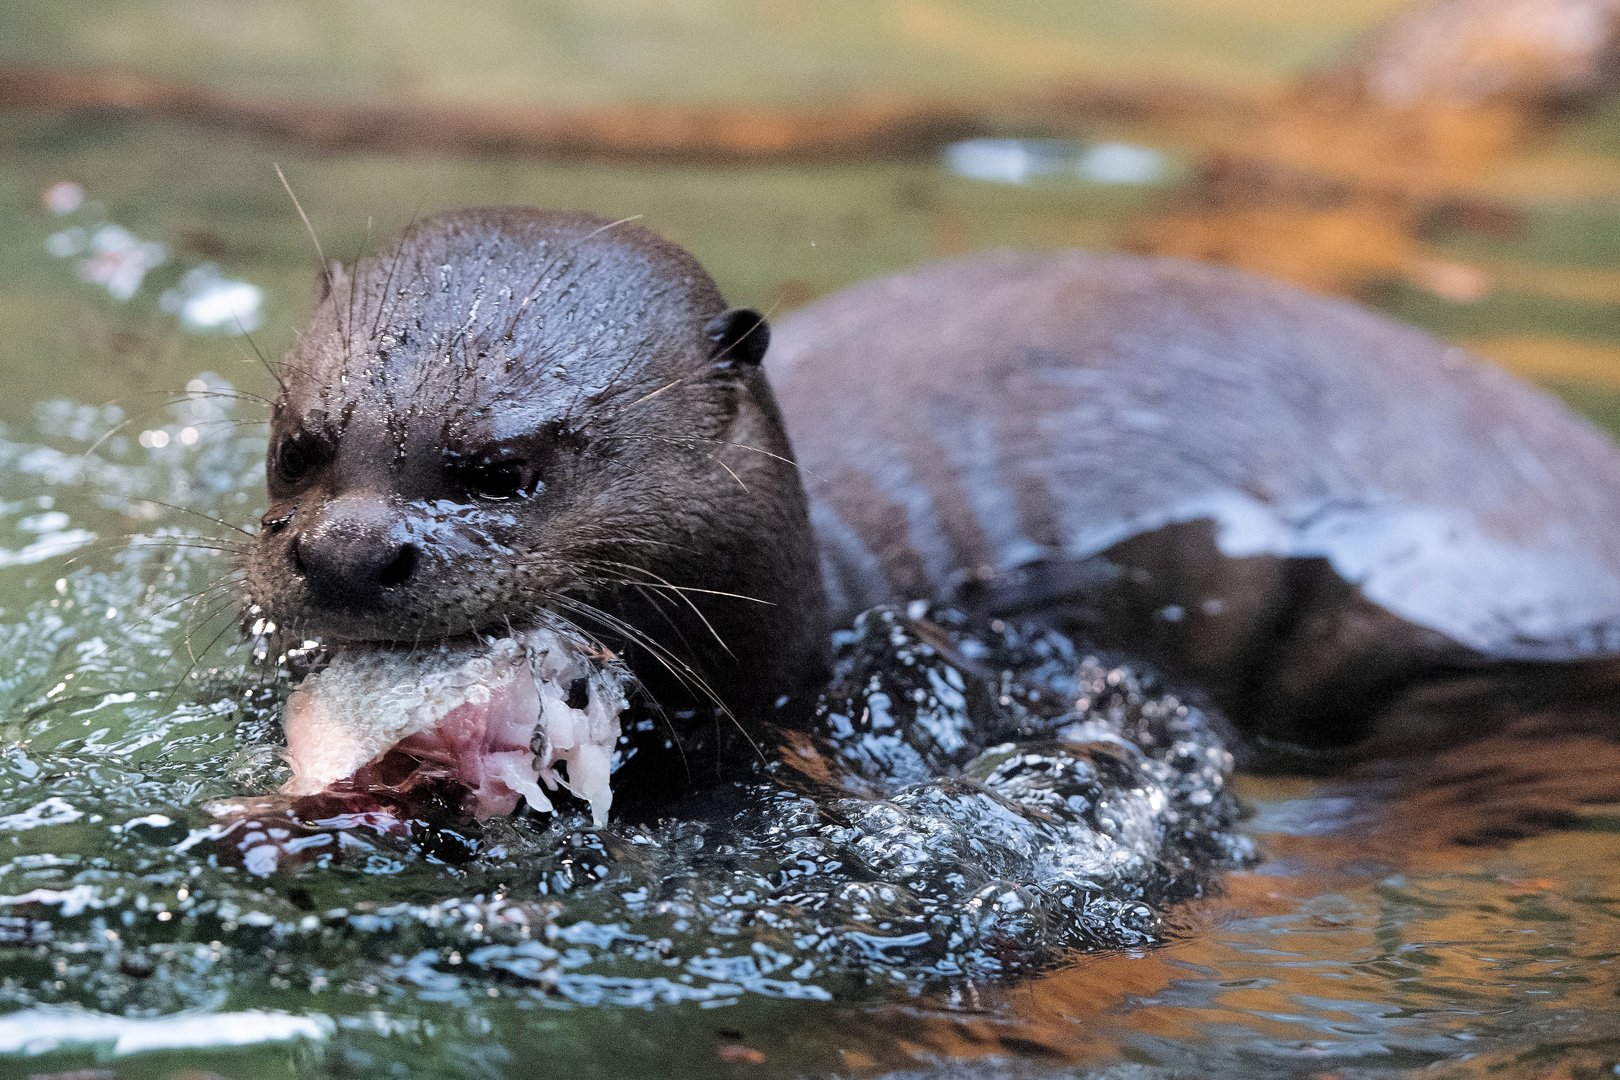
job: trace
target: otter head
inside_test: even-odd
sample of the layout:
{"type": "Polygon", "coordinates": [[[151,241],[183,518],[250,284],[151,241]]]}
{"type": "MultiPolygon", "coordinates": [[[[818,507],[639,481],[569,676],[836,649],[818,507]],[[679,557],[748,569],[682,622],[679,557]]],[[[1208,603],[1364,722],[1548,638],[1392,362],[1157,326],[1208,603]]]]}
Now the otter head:
{"type": "Polygon", "coordinates": [[[267,461],[269,509],[244,565],[248,612],[297,640],[314,637],[335,648],[507,634],[561,617],[619,651],[655,694],[700,701],[712,694],[740,716],[813,688],[825,664],[824,606],[802,490],[771,392],[760,369],[768,329],[756,314],[727,308],[711,279],[688,253],[643,229],[575,214],[489,209],[443,215],[414,225],[392,249],[330,273],[318,310],[281,365],[267,461]]]}

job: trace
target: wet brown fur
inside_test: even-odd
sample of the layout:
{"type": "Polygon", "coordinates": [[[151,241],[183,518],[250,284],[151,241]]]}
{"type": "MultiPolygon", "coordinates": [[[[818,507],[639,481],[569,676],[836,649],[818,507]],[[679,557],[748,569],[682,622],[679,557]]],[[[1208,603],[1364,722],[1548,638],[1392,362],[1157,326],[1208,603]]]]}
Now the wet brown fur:
{"type": "Polygon", "coordinates": [[[773,397],[757,365],[765,328],[733,320],[711,279],[686,252],[639,227],[579,214],[485,209],[446,215],[415,224],[395,247],[332,274],[312,321],[285,357],[272,418],[266,526],[242,563],[250,617],[268,619],[290,638],[418,644],[474,633],[499,634],[553,612],[626,651],[638,675],[669,703],[719,701],[741,716],[767,711],[784,695],[802,695],[820,682],[827,657],[825,616],[802,492],[773,397]],[[527,469],[533,488],[506,499],[482,499],[467,478],[492,455],[527,469]]]}

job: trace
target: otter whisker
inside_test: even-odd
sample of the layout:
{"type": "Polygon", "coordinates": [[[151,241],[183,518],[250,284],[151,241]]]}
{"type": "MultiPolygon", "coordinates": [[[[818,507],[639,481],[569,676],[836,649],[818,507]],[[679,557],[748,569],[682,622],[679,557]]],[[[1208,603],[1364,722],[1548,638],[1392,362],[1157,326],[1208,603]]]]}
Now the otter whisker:
{"type": "Polygon", "coordinates": [[[188,422],[188,426],[199,428],[223,426],[227,427],[246,426],[263,427],[266,423],[267,417],[257,416],[259,417],[227,417],[199,419],[188,422]]]}
{"type": "Polygon", "coordinates": [[[684,376],[667,383],[655,390],[637,399],[621,409],[615,416],[620,416],[623,412],[657,398],[665,392],[686,382],[688,377],[684,376]]]}
{"type": "MultiPolygon", "coordinates": [[[[614,414],[615,419],[620,418],[628,411],[655,399],[669,390],[706,375],[712,370],[712,365],[724,359],[734,349],[767,324],[767,320],[775,311],[774,305],[754,326],[711,357],[708,365],[688,373],[617,409],[614,414]]],[[[601,400],[605,402],[610,399],[605,396],[601,400]]]]}
{"type": "MultiPolygon", "coordinates": [[[[208,643],[200,652],[194,649],[189,630],[184,640],[191,662],[177,681],[169,697],[165,700],[164,708],[171,706],[175,697],[201,664],[201,659],[229,632],[235,627],[235,622],[228,622],[208,643]]],[[[205,625],[221,612],[219,608],[202,624],[205,625]]]]}
{"type": "Polygon", "coordinates": [[[281,392],[285,393],[286,385],[278,369],[265,355],[259,347],[244,323],[239,313],[233,310],[232,319],[235,324],[238,336],[248,344],[257,360],[264,368],[276,383],[281,392]]]}
{"type": "MultiPolygon", "coordinates": [[[[666,707],[651,694],[640,677],[627,668],[623,668],[629,690],[633,692],[639,691],[641,705],[650,711],[666,730],[680,757],[682,769],[690,780],[692,774],[682,729],[666,707]]],[[[548,610],[544,612],[548,620],[556,620],[562,631],[576,635],[585,640],[594,641],[595,637],[573,620],[553,611],[548,610]]]]}
{"type": "Polygon", "coordinates": [[[129,541],[128,546],[134,548],[165,548],[206,550],[230,554],[239,554],[250,550],[250,545],[242,541],[236,541],[226,537],[192,536],[167,537],[149,534],[134,534],[121,538],[129,541]]]}
{"type": "MultiPolygon", "coordinates": [[[[767,324],[768,317],[774,313],[774,306],[754,326],[711,357],[709,364],[687,373],[616,409],[613,415],[614,419],[622,418],[629,411],[655,399],[670,390],[707,375],[712,371],[712,365],[724,359],[734,349],[767,324]]],[[[611,395],[605,394],[598,398],[599,403],[605,403],[611,399],[611,395]]]]}
{"type": "Polygon", "coordinates": [[[134,391],[102,402],[100,408],[119,407],[135,399],[162,397],[166,399],[155,406],[153,410],[181,405],[200,398],[219,398],[248,400],[268,406],[273,405],[272,399],[233,385],[217,386],[205,386],[201,389],[176,390],[167,388],[134,391]]]}
{"type": "Polygon", "coordinates": [[[332,269],[325,256],[324,251],[312,223],[300,201],[293,190],[287,177],[279,164],[274,164],[274,170],[302,222],[315,250],[328,294],[334,289],[334,282],[332,269]]]}
{"type": "MultiPolygon", "coordinates": [[[[632,583],[630,587],[634,588],[665,623],[683,647],[691,648],[678,622],[668,612],[661,598],[632,583]]],[[[659,703],[648,694],[643,694],[644,698],[651,702],[659,718],[664,722],[681,753],[683,766],[690,777],[690,766],[686,755],[679,728],[659,703]]]]}
{"type": "Polygon", "coordinates": [[[88,446],[79,457],[81,461],[87,460],[91,457],[108,441],[127,428],[148,416],[163,411],[164,406],[159,406],[130,416],[110,428],[88,446]]]}
{"type": "Polygon", "coordinates": [[[412,645],[408,655],[414,660],[418,656],[422,643],[423,627],[419,624],[413,636],[412,645]]]}
{"type": "MultiPolygon", "coordinates": [[[[362,253],[370,246],[373,218],[368,214],[365,232],[361,240],[357,242],[356,249],[350,261],[350,266],[357,265],[362,253]]],[[[346,322],[347,326],[346,334],[352,334],[355,318],[355,305],[356,295],[360,291],[351,280],[347,302],[346,322]]]]}
{"type": "Polygon", "coordinates": [[[225,387],[214,387],[210,386],[202,389],[184,391],[184,396],[175,399],[168,404],[177,405],[199,399],[218,399],[244,402],[262,405],[268,408],[273,407],[274,401],[270,398],[252,391],[233,386],[225,387]]]}
{"type": "MultiPolygon", "coordinates": [[[[687,605],[720,647],[724,651],[734,660],[738,659],[730,647],[702,611],[688,598],[676,591],[675,595],[687,605]]],[[[641,582],[621,577],[605,578],[595,578],[591,583],[601,582],[634,588],[641,595],[651,602],[652,596],[645,590],[667,588],[673,590],[674,586],[664,586],[650,582],[641,582]]],[[[654,605],[670,625],[683,645],[690,649],[690,644],[673,620],[664,612],[661,605],[654,605]]],[[[582,568],[597,564],[583,563],[582,568]]]]}
{"type": "Polygon", "coordinates": [[[221,593],[226,585],[235,584],[235,581],[222,581],[216,585],[199,591],[193,594],[190,612],[187,616],[185,629],[188,649],[190,645],[190,638],[196,627],[201,626],[205,627],[238,603],[236,597],[211,595],[221,593]],[[200,618],[196,612],[197,607],[204,605],[204,613],[200,618]]]}
{"type": "Polygon", "coordinates": [[[650,537],[633,536],[603,529],[581,530],[587,533],[580,541],[577,553],[582,557],[589,557],[592,552],[601,551],[614,551],[625,545],[638,545],[694,554],[700,554],[693,546],[650,537]]]}
{"type": "Polygon", "coordinates": [[[135,501],[160,506],[181,513],[185,513],[238,533],[250,540],[254,539],[256,534],[244,528],[194,509],[165,502],[145,497],[136,497],[135,501]]]}
{"type": "Polygon", "coordinates": [[[145,612],[132,621],[125,621],[120,628],[125,639],[133,638],[135,631],[154,624],[167,612],[183,605],[194,605],[209,597],[229,590],[234,600],[234,593],[240,583],[235,571],[228,571],[211,579],[200,588],[153,610],[145,612]]]}
{"type": "Polygon", "coordinates": [[[611,372],[603,382],[603,389],[596,399],[597,403],[608,401],[617,390],[620,381],[626,373],[645,358],[653,343],[653,336],[649,334],[642,337],[635,347],[627,351],[627,355],[618,367],[611,372]]]}
{"type": "Polygon", "coordinates": [[[552,601],[571,605],[587,618],[598,620],[627,639],[642,646],[683,685],[704,697],[738,729],[762,762],[767,760],[763,751],[746,728],[708,683],[694,669],[654,641],[643,632],[602,610],[582,601],[556,595],[552,601]]]}
{"type": "MultiPolygon", "coordinates": [[[[199,653],[194,647],[194,636],[198,627],[205,627],[238,603],[233,588],[220,599],[219,595],[224,590],[235,585],[235,581],[223,581],[184,598],[181,602],[188,603],[194,609],[198,604],[209,603],[206,613],[201,619],[197,618],[194,611],[187,616],[184,626],[183,641],[191,662],[176,686],[183,685],[200,663],[202,658],[229,632],[238,625],[237,619],[227,622],[199,653]]],[[[173,658],[173,654],[158,667],[160,672],[173,658]]],[[[162,612],[155,612],[147,618],[155,618],[162,612]]]]}
{"type": "Polygon", "coordinates": [[[696,445],[712,445],[724,448],[733,448],[758,454],[790,466],[802,473],[822,483],[828,483],[827,479],[813,472],[791,458],[752,445],[720,439],[712,439],[695,436],[671,436],[646,433],[608,433],[603,438],[615,440],[643,440],[696,445]]]}
{"type": "Polygon", "coordinates": [[[606,535],[599,542],[610,547],[615,547],[625,545],[640,545],[656,547],[692,554],[698,553],[696,549],[689,545],[647,537],[637,537],[622,535],[606,535]]]}
{"type": "Polygon", "coordinates": [[[597,228],[584,236],[580,242],[582,244],[606,232],[619,227],[642,219],[646,215],[637,213],[609,222],[597,228]]]}
{"type": "Polygon", "coordinates": [[[383,324],[392,318],[394,308],[397,304],[397,297],[391,301],[390,296],[399,263],[420,219],[421,212],[426,200],[425,193],[417,203],[396,247],[385,278],[368,338],[370,344],[375,345],[380,335],[383,324]]]}
{"type": "Polygon", "coordinates": [[[561,274],[572,270],[577,256],[577,246],[561,249],[541,263],[533,281],[524,294],[524,298],[517,306],[502,335],[509,344],[515,333],[519,322],[530,304],[539,297],[541,288],[548,277],[555,273],[561,274]]]}
{"type": "Polygon", "coordinates": [[[716,455],[710,455],[710,459],[726,471],[739,486],[743,492],[751,494],[747,485],[735,471],[716,455]]]}
{"type": "Polygon", "coordinates": [[[599,560],[599,565],[612,566],[633,572],[647,574],[656,579],[656,584],[648,583],[653,587],[675,591],[683,594],[687,593],[717,596],[742,600],[769,606],[776,606],[775,602],[740,593],[689,586],[676,585],[647,568],[610,560],[599,560]]]}
{"type": "MultiPolygon", "coordinates": [[[[573,608],[581,617],[594,622],[600,622],[607,630],[620,636],[628,643],[642,648],[683,687],[709,702],[713,707],[730,715],[729,710],[698,675],[671,653],[641,632],[619,620],[614,620],[599,608],[587,605],[582,608],[573,608]]],[[[552,597],[552,603],[568,606],[562,597],[552,597]]]]}
{"type": "Polygon", "coordinates": [[[142,622],[154,620],[171,610],[186,604],[194,605],[211,596],[229,590],[233,590],[241,583],[236,571],[228,571],[197,590],[145,614],[142,618],[142,622]]]}
{"type": "Polygon", "coordinates": [[[648,650],[682,685],[706,698],[719,708],[726,709],[725,704],[691,666],[638,628],[592,604],[574,597],[559,594],[549,597],[549,603],[562,605],[622,636],[625,640],[648,650]]]}
{"type": "Polygon", "coordinates": [[[185,535],[170,537],[153,534],[126,534],[114,537],[107,537],[78,550],[72,555],[64,559],[61,564],[65,568],[87,563],[90,558],[110,552],[126,551],[133,548],[188,549],[207,550],[240,555],[248,550],[248,545],[231,541],[225,538],[185,535]]]}
{"type": "MultiPolygon", "coordinates": [[[[171,602],[142,616],[126,628],[126,637],[132,636],[129,631],[149,626],[156,627],[159,619],[169,611],[183,606],[194,609],[201,604],[210,604],[213,611],[200,623],[204,626],[236,603],[236,591],[241,583],[237,579],[219,581],[171,602]],[[228,603],[215,604],[222,600],[228,603]]],[[[184,632],[189,636],[195,618],[188,613],[184,632]]]]}
{"type": "MultiPolygon", "coordinates": [[[[205,396],[228,396],[222,392],[206,394],[200,392],[164,401],[148,409],[132,414],[110,428],[90,444],[80,455],[81,460],[87,459],[94,455],[103,445],[122,431],[148,417],[187,403],[196,397],[205,396]]],[[[104,403],[103,407],[117,405],[123,398],[104,403]]],[[[192,426],[210,421],[194,421],[192,426]]],[[[243,398],[247,399],[251,396],[243,394],[243,398]]]]}

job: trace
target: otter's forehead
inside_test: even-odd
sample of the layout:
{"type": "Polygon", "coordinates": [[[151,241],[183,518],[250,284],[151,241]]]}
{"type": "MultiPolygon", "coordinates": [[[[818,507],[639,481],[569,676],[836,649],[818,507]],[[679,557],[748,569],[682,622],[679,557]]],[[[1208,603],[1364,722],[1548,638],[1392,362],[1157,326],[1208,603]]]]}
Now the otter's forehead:
{"type": "Polygon", "coordinates": [[[408,431],[447,448],[464,443],[508,440],[549,426],[579,429],[601,398],[560,377],[517,400],[469,381],[457,387],[443,387],[430,378],[420,385],[413,379],[396,383],[390,381],[347,389],[291,383],[275,409],[280,422],[338,439],[367,428],[390,432],[397,438],[408,431]]]}
{"type": "Polygon", "coordinates": [[[703,364],[702,327],[724,305],[713,283],[689,255],[643,229],[582,216],[513,211],[473,211],[429,219],[409,231],[394,248],[364,259],[350,272],[337,272],[311,323],[287,357],[288,403],[305,409],[334,408],[359,401],[409,413],[413,404],[442,413],[447,404],[475,412],[523,396],[635,391],[645,382],[703,364]]]}

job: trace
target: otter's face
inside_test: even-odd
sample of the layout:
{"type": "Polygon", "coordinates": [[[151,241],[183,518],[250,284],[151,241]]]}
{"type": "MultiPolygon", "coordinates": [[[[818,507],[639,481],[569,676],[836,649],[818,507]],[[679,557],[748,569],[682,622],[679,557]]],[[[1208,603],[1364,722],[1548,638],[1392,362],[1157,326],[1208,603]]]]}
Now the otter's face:
{"type": "Polygon", "coordinates": [[[244,565],[249,619],[264,619],[295,640],[421,642],[530,627],[547,611],[597,630],[611,628],[627,592],[662,598],[651,607],[682,606],[685,593],[724,587],[740,544],[757,543],[761,512],[747,499],[749,477],[782,465],[757,452],[775,429],[773,408],[756,371],[766,331],[756,314],[726,311],[708,279],[680,250],[640,231],[601,229],[601,222],[557,215],[462,215],[423,223],[393,251],[339,275],[282,367],[267,461],[268,513],[244,565]]]}

